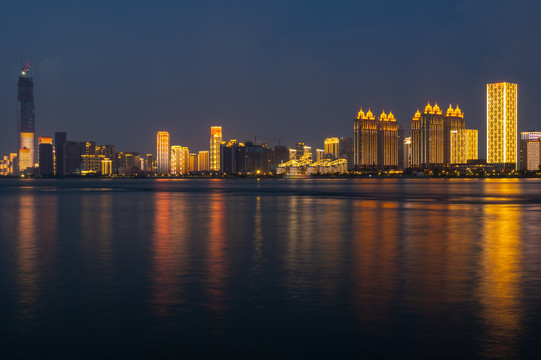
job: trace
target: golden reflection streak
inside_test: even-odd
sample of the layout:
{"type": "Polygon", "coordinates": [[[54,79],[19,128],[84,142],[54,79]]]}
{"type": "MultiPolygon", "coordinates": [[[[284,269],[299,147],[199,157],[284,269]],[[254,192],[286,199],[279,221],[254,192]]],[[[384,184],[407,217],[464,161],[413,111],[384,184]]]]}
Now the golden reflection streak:
{"type": "MultiPolygon", "coordinates": [[[[520,331],[522,312],[520,281],[522,271],[520,261],[521,256],[520,243],[520,214],[519,209],[510,205],[494,204],[487,204],[484,208],[485,213],[484,232],[480,279],[478,294],[482,307],[480,315],[485,326],[484,355],[489,358],[510,358],[514,356],[515,345],[520,331]]],[[[506,184],[499,185],[503,192],[506,184]]],[[[506,189],[512,193],[512,189],[506,189]]]]}
{"type": "Polygon", "coordinates": [[[32,318],[38,302],[39,284],[38,254],[37,241],[37,230],[36,225],[37,221],[35,193],[21,193],[19,200],[16,234],[18,238],[17,245],[17,286],[20,290],[19,303],[21,306],[21,316],[24,318],[32,318]]]}
{"type": "Polygon", "coordinates": [[[256,201],[256,210],[254,216],[254,239],[252,243],[253,245],[252,266],[251,270],[253,274],[258,274],[260,270],[262,257],[263,236],[262,227],[262,219],[261,200],[260,196],[257,196],[256,201]]]}
{"type": "Polygon", "coordinates": [[[353,279],[354,283],[353,294],[353,307],[360,320],[389,321],[387,309],[392,308],[396,295],[399,268],[397,259],[398,253],[397,237],[399,229],[396,212],[397,204],[393,202],[371,201],[358,201],[354,203],[353,224],[353,232],[355,236],[353,247],[353,279]]]}
{"type": "Polygon", "coordinates": [[[226,293],[226,280],[228,276],[228,268],[229,264],[227,260],[225,251],[226,245],[226,236],[225,231],[226,227],[225,218],[225,197],[220,191],[209,197],[210,204],[208,244],[208,253],[206,261],[207,265],[207,291],[209,298],[206,304],[210,310],[214,312],[214,331],[220,333],[224,325],[221,321],[223,313],[225,309],[226,293]]]}
{"type": "Polygon", "coordinates": [[[189,255],[186,248],[188,229],[186,229],[186,205],[184,199],[176,197],[167,192],[156,192],[154,196],[155,215],[152,238],[152,268],[151,272],[152,292],[150,300],[150,307],[157,316],[164,317],[172,315],[173,307],[183,304],[187,301],[181,295],[182,291],[181,280],[185,274],[189,255]]]}

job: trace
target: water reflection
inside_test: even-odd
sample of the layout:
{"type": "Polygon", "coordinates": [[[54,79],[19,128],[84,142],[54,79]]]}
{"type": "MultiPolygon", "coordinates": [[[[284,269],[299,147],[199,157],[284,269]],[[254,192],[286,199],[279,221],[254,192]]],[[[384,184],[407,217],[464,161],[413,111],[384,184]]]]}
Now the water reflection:
{"type": "Polygon", "coordinates": [[[172,316],[175,310],[180,310],[180,306],[186,303],[186,299],[183,293],[183,286],[187,280],[185,277],[190,255],[187,248],[189,237],[189,231],[187,217],[189,213],[186,202],[181,195],[164,192],[156,192],[153,201],[155,208],[152,241],[152,268],[151,272],[152,290],[150,305],[156,315],[160,317],[172,316]]]}
{"type": "Polygon", "coordinates": [[[39,255],[37,225],[36,195],[32,193],[22,193],[19,198],[17,224],[17,232],[18,237],[17,246],[17,261],[18,265],[17,274],[17,284],[19,291],[19,304],[21,308],[21,317],[26,318],[33,317],[38,300],[39,290],[39,271],[38,267],[39,255]]]}
{"type": "Polygon", "coordinates": [[[520,213],[514,205],[494,205],[490,204],[484,206],[484,236],[482,240],[482,258],[480,266],[480,279],[478,295],[482,308],[480,314],[481,319],[484,324],[484,336],[483,341],[484,349],[484,356],[490,358],[507,358],[516,357],[516,345],[520,333],[522,312],[520,276],[521,278],[520,222],[520,213]]]}
{"type": "Polygon", "coordinates": [[[225,204],[226,200],[222,192],[217,192],[209,197],[210,205],[210,212],[208,222],[208,240],[206,264],[207,271],[206,284],[206,290],[208,298],[205,304],[212,312],[213,320],[213,329],[216,333],[220,333],[223,327],[223,313],[225,310],[225,303],[227,299],[226,292],[226,281],[229,275],[228,272],[229,262],[226,255],[226,235],[227,225],[225,221],[225,213],[226,209],[225,204]]]}

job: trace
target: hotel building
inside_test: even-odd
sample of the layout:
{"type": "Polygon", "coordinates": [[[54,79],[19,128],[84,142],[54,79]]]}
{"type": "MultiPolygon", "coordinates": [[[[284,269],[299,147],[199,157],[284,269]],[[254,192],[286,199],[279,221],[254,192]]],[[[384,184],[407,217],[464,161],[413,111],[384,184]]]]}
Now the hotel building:
{"type": "Polygon", "coordinates": [[[487,162],[490,164],[501,164],[507,167],[516,168],[517,158],[517,84],[503,82],[498,83],[487,84],[487,162]]]}
{"type": "Polygon", "coordinates": [[[161,175],[170,173],[170,137],[168,132],[164,131],[159,131],[157,134],[157,174],[161,175]]]}
{"type": "Polygon", "coordinates": [[[220,151],[221,153],[220,147],[222,143],[222,126],[211,126],[210,147],[210,171],[220,171],[220,151]]]}

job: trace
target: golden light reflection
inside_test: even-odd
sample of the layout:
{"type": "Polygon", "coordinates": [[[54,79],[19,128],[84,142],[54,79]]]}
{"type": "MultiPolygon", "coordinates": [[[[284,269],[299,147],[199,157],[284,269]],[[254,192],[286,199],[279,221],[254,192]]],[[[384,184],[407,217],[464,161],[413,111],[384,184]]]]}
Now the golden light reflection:
{"type": "Polygon", "coordinates": [[[206,262],[207,267],[206,290],[208,294],[208,301],[205,305],[213,312],[214,318],[213,330],[219,334],[223,328],[222,317],[225,309],[226,293],[226,280],[228,277],[228,271],[229,263],[226,256],[226,229],[225,214],[226,210],[225,205],[226,200],[224,196],[220,191],[209,198],[210,204],[208,243],[208,250],[206,262]]]}
{"type": "Polygon", "coordinates": [[[354,284],[352,305],[357,316],[363,320],[389,321],[387,309],[391,308],[396,294],[393,290],[398,287],[398,250],[397,237],[399,233],[396,208],[397,204],[393,202],[369,201],[358,201],[354,203],[353,220],[353,231],[355,235],[353,247],[353,280],[354,284]]]}
{"type": "Polygon", "coordinates": [[[517,207],[511,205],[489,204],[484,206],[484,236],[482,240],[482,254],[478,295],[482,309],[480,315],[485,327],[483,343],[485,345],[484,354],[487,358],[513,358],[517,340],[519,335],[522,312],[520,281],[521,272],[520,225],[520,213],[517,207]]]}
{"type": "Polygon", "coordinates": [[[152,292],[150,300],[151,308],[157,316],[164,317],[171,316],[174,310],[187,302],[183,294],[183,284],[187,280],[183,280],[189,264],[189,254],[187,250],[187,245],[189,234],[188,222],[186,220],[187,204],[182,195],[165,192],[156,192],[154,198],[154,222],[152,238],[152,268],[151,272],[152,292]]]}
{"type": "Polygon", "coordinates": [[[38,235],[36,226],[37,222],[36,205],[35,193],[22,193],[19,198],[16,234],[18,234],[17,249],[16,253],[17,259],[17,285],[20,290],[19,299],[20,310],[22,318],[32,318],[38,304],[39,286],[39,262],[38,235]]]}

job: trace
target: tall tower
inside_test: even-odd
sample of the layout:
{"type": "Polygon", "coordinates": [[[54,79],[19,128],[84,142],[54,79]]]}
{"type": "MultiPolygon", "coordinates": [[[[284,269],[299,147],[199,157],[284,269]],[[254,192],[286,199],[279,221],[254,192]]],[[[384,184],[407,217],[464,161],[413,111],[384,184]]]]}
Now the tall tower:
{"type": "Polygon", "coordinates": [[[326,138],[324,141],[324,150],[325,154],[331,154],[333,158],[334,159],[338,159],[340,154],[339,143],[340,142],[338,138],[334,137],[335,138],[326,138]]]}
{"type": "Polygon", "coordinates": [[[170,170],[170,137],[168,132],[164,131],[159,131],[157,134],[157,173],[161,175],[165,174],[169,174],[170,170]]]}
{"type": "Polygon", "coordinates": [[[33,82],[32,78],[29,74],[30,66],[28,62],[25,67],[21,69],[18,81],[18,133],[17,138],[19,166],[19,171],[24,171],[28,168],[33,168],[35,163],[34,159],[35,155],[35,122],[34,103],[33,82]]]}
{"type": "Polygon", "coordinates": [[[365,114],[361,108],[354,122],[354,161],[356,167],[365,169],[377,167],[377,121],[370,110],[365,114]]]}
{"type": "Polygon", "coordinates": [[[494,164],[508,164],[516,169],[517,156],[517,84],[502,82],[487,85],[487,162],[494,164]]]}
{"type": "Polygon", "coordinates": [[[390,110],[388,115],[383,111],[378,120],[377,125],[377,165],[378,169],[389,169],[398,167],[398,128],[396,119],[390,110]]]}
{"type": "Polygon", "coordinates": [[[222,141],[222,126],[211,126],[210,147],[210,171],[220,171],[220,153],[221,149],[220,148],[222,141]]]}
{"type": "Polygon", "coordinates": [[[433,107],[428,103],[422,115],[417,111],[411,123],[412,145],[413,156],[412,163],[415,166],[426,167],[442,165],[444,162],[444,117],[441,110],[437,104],[433,107]]]}

